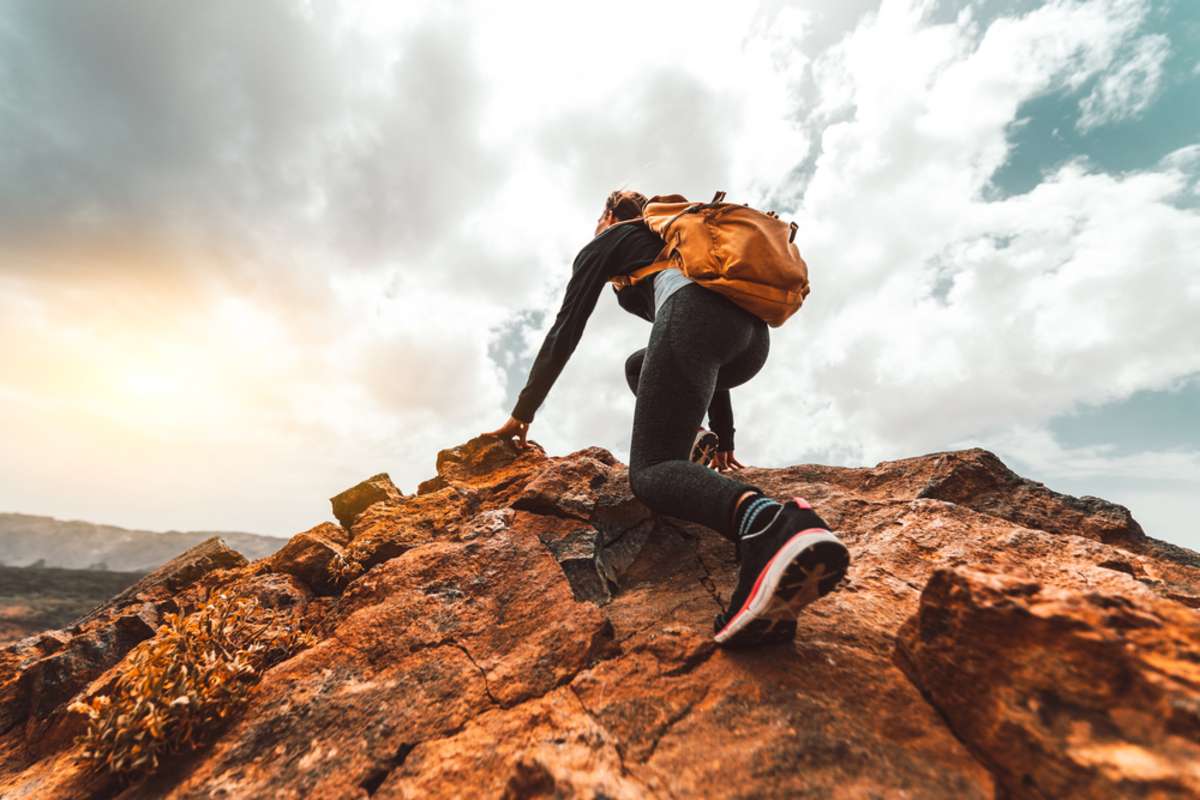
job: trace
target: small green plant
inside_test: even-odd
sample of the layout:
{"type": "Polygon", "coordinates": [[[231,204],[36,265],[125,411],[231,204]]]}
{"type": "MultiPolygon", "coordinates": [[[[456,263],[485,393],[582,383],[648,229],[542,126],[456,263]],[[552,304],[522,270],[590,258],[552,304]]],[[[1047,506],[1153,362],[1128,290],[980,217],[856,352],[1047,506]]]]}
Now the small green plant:
{"type": "Polygon", "coordinates": [[[68,708],[87,717],[87,729],[76,741],[82,746],[81,758],[127,779],[156,770],[166,754],[197,746],[239,707],[264,670],[316,641],[298,628],[294,613],[263,608],[255,598],[210,590],[191,614],[167,614],[156,634],[130,651],[109,693],[74,701],[68,708]]]}

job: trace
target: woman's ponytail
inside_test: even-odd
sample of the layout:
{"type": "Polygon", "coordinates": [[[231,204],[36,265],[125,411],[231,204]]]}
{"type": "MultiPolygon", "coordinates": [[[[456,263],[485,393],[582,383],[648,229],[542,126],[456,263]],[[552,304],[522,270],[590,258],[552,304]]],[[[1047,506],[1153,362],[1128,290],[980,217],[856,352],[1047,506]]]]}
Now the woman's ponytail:
{"type": "Polygon", "coordinates": [[[605,211],[612,211],[618,221],[636,218],[642,215],[643,209],[647,202],[647,197],[640,193],[628,190],[615,190],[606,199],[605,211]]]}

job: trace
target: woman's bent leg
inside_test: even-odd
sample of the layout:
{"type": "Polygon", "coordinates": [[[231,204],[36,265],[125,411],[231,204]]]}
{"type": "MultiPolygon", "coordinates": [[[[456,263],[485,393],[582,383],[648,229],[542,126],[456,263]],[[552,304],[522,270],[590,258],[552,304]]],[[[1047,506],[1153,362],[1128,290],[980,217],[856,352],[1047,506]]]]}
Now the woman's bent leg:
{"type": "Polygon", "coordinates": [[[695,433],[712,398],[721,366],[736,357],[752,337],[749,320],[729,311],[741,312],[724,298],[705,296],[711,291],[698,286],[685,286],[667,300],[656,319],[640,371],[630,451],[630,483],[634,494],[654,511],[704,525],[733,540],[732,513],[739,498],[748,490],[763,491],[760,487],[726,476],[689,459],[695,433]]]}

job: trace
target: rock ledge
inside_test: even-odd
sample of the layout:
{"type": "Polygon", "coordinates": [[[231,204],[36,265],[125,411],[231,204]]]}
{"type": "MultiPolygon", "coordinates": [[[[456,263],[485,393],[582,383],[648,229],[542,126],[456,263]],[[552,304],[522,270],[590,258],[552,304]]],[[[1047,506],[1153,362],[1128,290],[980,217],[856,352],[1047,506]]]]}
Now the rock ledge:
{"type": "Polygon", "coordinates": [[[853,556],[847,583],[806,610],[793,643],[739,653],[714,648],[711,627],[737,576],[733,547],[710,530],[647,510],[630,494],[626,467],[600,447],[559,456],[481,436],[437,454],[437,472],[408,496],[381,473],[332,498],[334,519],[298,534],[275,555],[248,564],[216,539],[200,545],[65,630],[42,633],[0,651],[0,798],[414,797],[831,797],[1012,798],[1197,797],[1200,783],[1200,555],[1148,538],[1127,509],[1095,498],[1073,498],[1017,476],[986,450],[938,453],[856,469],[803,465],[743,473],[776,496],[807,497],[845,540],[853,556]],[[108,686],[130,648],[154,634],[164,612],[181,609],[213,586],[252,594],[263,604],[294,609],[317,643],[267,671],[244,708],[208,745],[179,756],[158,774],[124,786],[79,765],[71,700],[108,686]]]}

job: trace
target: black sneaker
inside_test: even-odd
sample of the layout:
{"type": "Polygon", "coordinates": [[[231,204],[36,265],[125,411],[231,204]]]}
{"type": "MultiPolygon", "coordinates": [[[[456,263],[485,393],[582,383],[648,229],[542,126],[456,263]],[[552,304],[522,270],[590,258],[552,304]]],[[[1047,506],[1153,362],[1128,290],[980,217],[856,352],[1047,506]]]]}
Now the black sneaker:
{"type": "Polygon", "coordinates": [[[690,460],[705,466],[710,466],[719,445],[719,437],[711,431],[701,428],[697,432],[691,451],[690,460]]]}
{"type": "Polygon", "coordinates": [[[724,646],[731,647],[790,641],[795,636],[797,615],[803,607],[833,590],[845,575],[849,564],[849,551],[803,498],[796,497],[783,504],[767,527],[742,538],[737,544],[740,563],[738,582],[726,612],[717,615],[714,622],[715,640],[724,646]]]}

